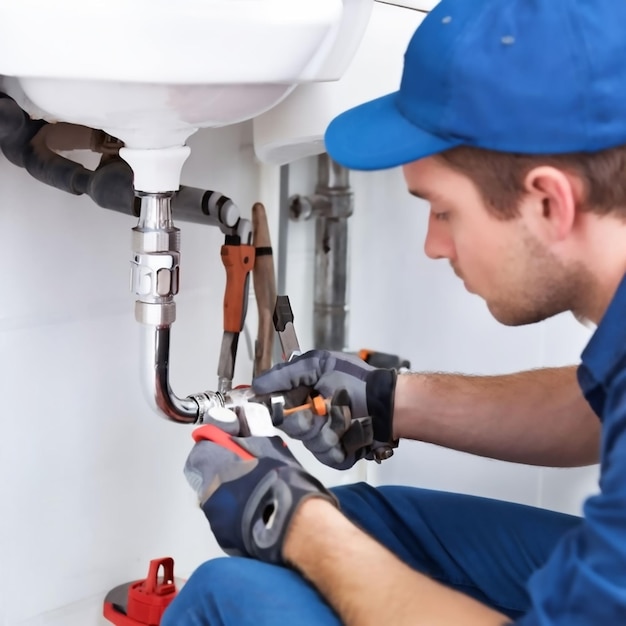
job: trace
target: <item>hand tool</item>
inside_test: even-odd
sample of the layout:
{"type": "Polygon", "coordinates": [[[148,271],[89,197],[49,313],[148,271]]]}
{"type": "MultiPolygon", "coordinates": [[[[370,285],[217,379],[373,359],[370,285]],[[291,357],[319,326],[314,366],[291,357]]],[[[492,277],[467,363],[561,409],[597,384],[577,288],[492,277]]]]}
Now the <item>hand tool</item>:
{"type": "Polygon", "coordinates": [[[224,244],[221,249],[221,256],[226,272],[226,284],[223,309],[224,317],[224,331],[218,366],[218,392],[223,393],[231,389],[239,336],[243,328],[247,308],[249,277],[250,272],[255,262],[255,248],[251,245],[242,243],[241,237],[233,235],[227,235],[224,244]]]}
{"type": "MultiPolygon", "coordinates": [[[[273,322],[275,330],[278,336],[284,361],[288,361],[301,354],[300,346],[294,327],[294,317],[288,296],[282,295],[276,298],[273,316],[273,322]]],[[[291,391],[291,395],[302,396],[304,403],[286,410],[284,397],[280,395],[271,396],[272,420],[276,426],[281,424],[285,416],[292,414],[300,410],[311,410],[318,415],[322,416],[327,414],[330,409],[330,402],[320,396],[311,396],[308,388],[291,391]]]]}
{"type": "Polygon", "coordinates": [[[367,349],[363,349],[359,351],[358,356],[364,361],[373,367],[380,368],[402,370],[409,370],[411,366],[409,360],[403,359],[398,355],[367,349]]]}
{"type": "Polygon", "coordinates": [[[257,201],[252,208],[253,242],[255,250],[255,260],[252,272],[254,289],[258,311],[258,330],[255,345],[255,352],[253,376],[257,376],[271,367],[274,338],[274,327],[272,323],[272,308],[276,300],[276,284],[275,271],[269,229],[265,207],[257,201]]]}
{"type": "MultiPolygon", "coordinates": [[[[357,424],[353,424],[349,403],[349,399],[345,391],[332,398],[325,398],[318,394],[312,394],[309,388],[304,387],[290,391],[292,398],[299,395],[305,398],[302,404],[286,409],[284,396],[278,395],[271,396],[271,414],[274,425],[279,426],[287,416],[302,410],[308,410],[319,416],[327,416],[331,420],[331,412],[344,422],[343,430],[350,433],[343,442],[347,455],[353,454],[352,442],[360,441],[357,431],[357,424]],[[350,432],[350,427],[354,425],[354,429],[350,432]]],[[[280,342],[284,360],[288,361],[302,353],[293,323],[294,319],[293,313],[288,296],[277,296],[273,319],[275,328],[280,342]]]]}
{"type": "Polygon", "coordinates": [[[283,360],[288,361],[293,357],[301,354],[300,348],[293,324],[294,318],[290,303],[288,296],[277,296],[273,316],[274,327],[278,335],[281,346],[283,356],[283,360]]]}
{"type": "MultiPolygon", "coordinates": [[[[288,296],[277,296],[274,314],[274,325],[279,337],[284,360],[289,361],[292,357],[302,354],[293,323],[294,319],[288,296]]],[[[271,398],[272,416],[273,423],[277,426],[283,421],[284,417],[299,410],[311,410],[319,416],[329,415],[332,406],[332,401],[318,396],[309,396],[302,405],[289,409],[285,409],[285,402],[283,396],[275,396],[271,398]]],[[[373,458],[379,463],[393,455],[393,448],[386,443],[374,441],[371,448],[373,458]]],[[[352,422],[349,407],[341,405],[341,410],[346,420],[346,431],[352,422]]],[[[351,446],[347,440],[344,445],[351,446]]]]}

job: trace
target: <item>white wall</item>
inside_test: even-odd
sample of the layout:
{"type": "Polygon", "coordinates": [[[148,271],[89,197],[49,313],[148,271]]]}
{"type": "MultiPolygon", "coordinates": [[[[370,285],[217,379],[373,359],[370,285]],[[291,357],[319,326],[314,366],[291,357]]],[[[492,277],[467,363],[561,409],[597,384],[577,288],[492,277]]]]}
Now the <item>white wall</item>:
{"type": "MultiPolygon", "coordinates": [[[[74,626],[101,623],[99,616],[105,592],[119,584],[145,576],[150,558],[174,555],[178,575],[188,575],[197,564],[219,552],[181,471],[191,444],[190,429],[169,423],[150,412],[140,392],[138,369],[138,326],[133,317],[133,298],[128,289],[131,229],[137,220],[98,208],[89,198],[74,197],[38,183],[0,156],[0,214],[2,285],[0,312],[0,386],[2,397],[0,452],[0,492],[3,510],[0,521],[0,624],[74,626]]],[[[216,387],[224,277],[219,251],[224,239],[217,229],[182,223],[182,283],[172,341],[171,380],[178,396],[216,387]]],[[[244,126],[197,134],[191,141],[193,153],[183,175],[186,184],[218,189],[231,196],[247,216],[261,186],[258,168],[250,157],[249,129],[244,126]]],[[[249,382],[251,367],[242,341],[237,380],[249,382]]]]}

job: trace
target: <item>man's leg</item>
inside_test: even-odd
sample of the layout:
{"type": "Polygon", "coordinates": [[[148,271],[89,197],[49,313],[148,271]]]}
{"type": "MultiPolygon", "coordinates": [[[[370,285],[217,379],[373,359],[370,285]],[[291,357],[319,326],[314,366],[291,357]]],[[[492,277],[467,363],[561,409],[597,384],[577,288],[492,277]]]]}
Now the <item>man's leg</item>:
{"type": "MultiPolygon", "coordinates": [[[[531,573],[546,561],[553,547],[563,534],[580,523],[578,518],[520,505],[469,496],[404,487],[374,487],[362,483],[334,489],[347,516],[413,568],[480,600],[513,617],[520,615],[529,607],[525,584],[531,573]]],[[[166,613],[161,626],[270,626],[296,623],[300,626],[340,626],[338,618],[311,586],[295,572],[285,568],[240,558],[222,558],[207,562],[194,573],[166,613]]],[[[372,575],[376,575],[376,564],[372,563],[372,575]]]]}
{"type": "Polygon", "coordinates": [[[526,612],[530,606],[526,584],[532,573],[543,565],[562,536],[582,522],[580,518],[537,508],[485,498],[398,486],[373,487],[364,483],[334,489],[340,500],[343,512],[357,525],[374,537],[411,567],[514,618],[526,612]]]}
{"type": "Polygon", "coordinates": [[[160,626],[281,626],[285,625],[312,626],[341,626],[340,621],[332,610],[322,599],[313,587],[306,583],[302,577],[293,570],[245,558],[227,557],[211,560],[200,566],[188,580],[166,612],[160,626]]]}

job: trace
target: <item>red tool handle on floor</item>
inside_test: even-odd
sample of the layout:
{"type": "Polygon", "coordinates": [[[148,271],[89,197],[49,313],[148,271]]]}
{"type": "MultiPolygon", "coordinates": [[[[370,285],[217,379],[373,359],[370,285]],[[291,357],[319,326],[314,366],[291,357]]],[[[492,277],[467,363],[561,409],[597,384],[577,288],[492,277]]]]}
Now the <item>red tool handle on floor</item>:
{"type": "Polygon", "coordinates": [[[177,590],[174,577],[174,560],[170,557],[151,560],[147,578],[123,585],[112,590],[107,596],[105,600],[103,613],[105,618],[117,626],[159,626],[164,612],[177,594],[177,590]],[[163,576],[159,579],[159,572],[163,567],[163,576]]]}

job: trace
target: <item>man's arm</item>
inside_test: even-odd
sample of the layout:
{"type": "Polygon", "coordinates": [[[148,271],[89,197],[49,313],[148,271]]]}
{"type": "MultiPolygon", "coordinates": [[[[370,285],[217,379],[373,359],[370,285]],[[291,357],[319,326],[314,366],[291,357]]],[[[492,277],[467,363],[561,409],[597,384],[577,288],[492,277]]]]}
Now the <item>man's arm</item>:
{"type": "Polygon", "coordinates": [[[309,579],[336,611],[346,626],[364,626],[384,624],[419,626],[502,626],[511,622],[507,617],[465,595],[446,587],[411,569],[354,525],[329,503],[317,498],[311,498],[302,504],[296,513],[286,538],[283,551],[284,559],[309,579]]]}
{"type": "Polygon", "coordinates": [[[470,376],[450,374],[404,374],[397,377],[393,423],[395,437],[419,440],[483,456],[521,463],[559,467],[581,466],[597,462],[599,458],[600,436],[600,422],[583,397],[576,380],[576,367],[566,367],[537,370],[502,376],[470,376]]]}

